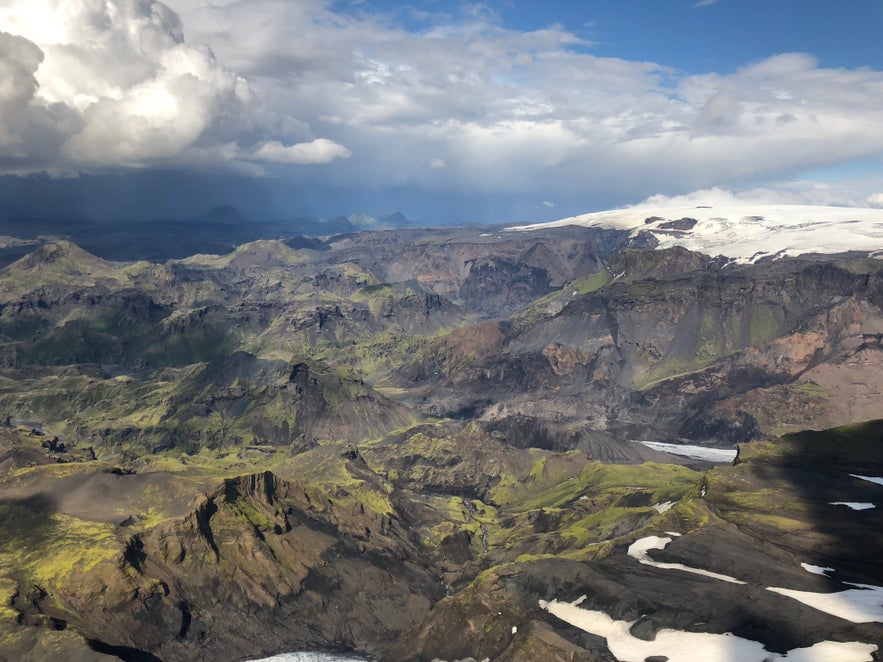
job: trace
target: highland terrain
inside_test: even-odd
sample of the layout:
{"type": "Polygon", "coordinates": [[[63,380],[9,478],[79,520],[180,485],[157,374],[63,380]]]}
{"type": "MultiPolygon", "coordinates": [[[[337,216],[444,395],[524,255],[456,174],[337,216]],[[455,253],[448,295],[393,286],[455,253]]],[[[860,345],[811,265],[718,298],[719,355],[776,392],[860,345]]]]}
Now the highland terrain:
{"type": "Polygon", "coordinates": [[[377,230],[309,237],[282,232],[218,254],[158,255],[120,242],[105,254],[57,236],[0,269],[0,659],[242,660],[297,650],[352,651],[383,660],[659,660],[726,659],[873,660],[883,644],[883,480],[883,260],[876,258],[880,219],[860,220],[861,241],[827,248],[810,210],[773,223],[739,210],[732,222],[705,210],[641,210],[637,220],[578,218],[547,226],[377,230]],[[733,462],[713,462],[654,450],[640,440],[737,452],[733,462]],[[667,645],[685,633],[702,637],[700,643],[667,645]]]}

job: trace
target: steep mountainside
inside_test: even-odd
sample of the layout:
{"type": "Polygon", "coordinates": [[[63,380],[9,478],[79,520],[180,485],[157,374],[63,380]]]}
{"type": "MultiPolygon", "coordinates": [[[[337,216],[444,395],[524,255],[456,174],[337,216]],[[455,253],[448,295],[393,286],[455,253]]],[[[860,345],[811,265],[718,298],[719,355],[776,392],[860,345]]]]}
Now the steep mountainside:
{"type": "Polygon", "coordinates": [[[661,252],[629,251],[612,257],[607,274],[570,285],[550,299],[508,320],[459,329],[432,342],[401,369],[390,382],[404,388],[416,383],[414,404],[435,415],[476,415],[492,420],[517,414],[567,420],[630,439],[690,439],[719,446],[812,426],[830,426],[874,417],[882,395],[881,364],[881,272],[876,261],[796,259],[755,266],[731,267],[675,247],[661,252]]]}

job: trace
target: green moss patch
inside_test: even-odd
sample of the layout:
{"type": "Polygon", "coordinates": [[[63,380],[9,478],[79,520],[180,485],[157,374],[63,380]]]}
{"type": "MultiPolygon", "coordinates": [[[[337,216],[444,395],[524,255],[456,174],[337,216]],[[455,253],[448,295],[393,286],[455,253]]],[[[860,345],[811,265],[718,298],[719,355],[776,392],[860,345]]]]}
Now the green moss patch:
{"type": "Polygon", "coordinates": [[[28,581],[43,587],[55,586],[76,574],[87,573],[102,563],[116,563],[122,548],[114,533],[113,525],[84,520],[59,513],[36,512],[25,506],[0,505],[0,518],[3,535],[0,544],[0,567],[9,569],[28,581]]]}

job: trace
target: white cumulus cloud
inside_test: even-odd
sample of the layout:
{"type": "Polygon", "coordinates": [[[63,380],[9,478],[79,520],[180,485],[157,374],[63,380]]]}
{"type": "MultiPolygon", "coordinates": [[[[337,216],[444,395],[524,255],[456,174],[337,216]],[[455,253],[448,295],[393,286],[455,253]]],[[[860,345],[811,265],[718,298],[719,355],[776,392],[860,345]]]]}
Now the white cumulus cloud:
{"type": "Polygon", "coordinates": [[[348,147],[354,156],[334,167],[337,181],[370,187],[407,184],[446,188],[454,186],[494,193],[533,191],[569,195],[603,192],[636,199],[656,190],[694,190],[725,182],[779,180],[854,158],[883,153],[883,72],[870,69],[825,69],[809,54],[783,54],[759,60],[733,72],[692,74],[653,63],[595,56],[581,39],[559,26],[524,32],[483,17],[437,18],[420,31],[406,31],[387,16],[364,11],[356,14],[334,13],[333,5],[317,0],[294,4],[267,0],[242,0],[224,7],[182,6],[183,0],[169,0],[182,8],[185,25],[248,80],[278,114],[295,107],[306,125],[328,127],[328,138],[348,147]],[[432,166],[434,158],[446,163],[444,177],[432,166]]]}
{"type": "Polygon", "coordinates": [[[0,33],[0,110],[0,145],[15,145],[21,138],[26,119],[25,115],[37,89],[37,82],[34,75],[43,59],[43,53],[38,47],[26,39],[8,34],[0,33]]]}
{"type": "Polygon", "coordinates": [[[260,145],[253,153],[250,158],[254,160],[279,163],[296,164],[300,165],[328,163],[339,158],[348,158],[351,154],[349,150],[333,141],[320,138],[307,143],[302,143],[286,146],[277,141],[266,142],[260,145]]]}
{"type": "MultiPolygon", "coordinates": [[[[155,164],[234,162],[238,150],[229,148],[230,143],[256,144],[262,138],[302,139],[310,136],[294,118],[277,118],[256,100],[247,80],[219,62],[209,46],[185,40],[185,29],[178,15],[167,5],[154,0],[7,0],[0,12],[0,162],[26,170],[149,166],[155,164]]],[[[345,153],[345,148],[314,141],[276,154],[278,162],[323,163],[345,153]]]]}
{"type": "Polygon", "coordinates": [[[684,194],[671,196],[660,194],[649,196],[635,206],[653,205],[658,206],[684,207],[706,205],[719,206],[728,206],[744,204],[841,206],[850,207],[883,207],[883,194],[876,194],[863,198],[847,187],[829,185],[817,182],[805,181],[777,181],[766,187],[749,187],[738,190],[731,190],[720,187],[712,187],[693,191],[684,194]]]}

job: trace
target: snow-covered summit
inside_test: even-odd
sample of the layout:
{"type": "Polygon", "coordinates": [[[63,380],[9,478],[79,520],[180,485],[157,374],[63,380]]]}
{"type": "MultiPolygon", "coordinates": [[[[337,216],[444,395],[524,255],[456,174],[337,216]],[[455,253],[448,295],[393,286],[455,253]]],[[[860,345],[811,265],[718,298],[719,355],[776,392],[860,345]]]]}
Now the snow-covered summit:
{"type": "Polygon", "coordinates": [[[739,262],[753,262],[765,257],[816,253],[829,254],[853,251],[883,254],[883,209],[800,205],[743,203],[718,205],[669,206],[646,203],[632,207],[576,216],[548,223],[510,228],[516,231],[569,225],[630,230],[634,236],[643,231],[651,233],[659,242],[658,249],[678,245],[713,256],[723,255],[739,262]]]}

